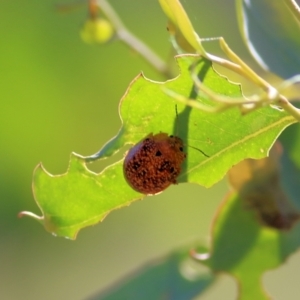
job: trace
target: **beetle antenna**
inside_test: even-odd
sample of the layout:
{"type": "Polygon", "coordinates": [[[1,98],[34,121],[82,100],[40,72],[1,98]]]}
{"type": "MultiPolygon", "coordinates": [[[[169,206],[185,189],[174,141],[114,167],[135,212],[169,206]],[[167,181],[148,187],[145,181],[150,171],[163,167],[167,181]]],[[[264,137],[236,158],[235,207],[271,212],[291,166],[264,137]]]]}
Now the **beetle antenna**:
{"type": "MultiPolygon", "coordinates": [[[[178,136],[179,136],[179,118],[177,104],[175,104],[176,121],[175,135],[178,136]]],[[[206,157],[211,157],[205,153],[205,152],[198,148],[188,145],[187,146],[199,151],[200,152],[206,157]]]]}
{"type": "Polygon", "coordinates": [[[190,147],[194,149],[199,151],[200,152],[205,156],[209,158],[210,156],[205,153],[205,152],[200,149],[193,146],[188,145],[188,147],[190,147]]]}

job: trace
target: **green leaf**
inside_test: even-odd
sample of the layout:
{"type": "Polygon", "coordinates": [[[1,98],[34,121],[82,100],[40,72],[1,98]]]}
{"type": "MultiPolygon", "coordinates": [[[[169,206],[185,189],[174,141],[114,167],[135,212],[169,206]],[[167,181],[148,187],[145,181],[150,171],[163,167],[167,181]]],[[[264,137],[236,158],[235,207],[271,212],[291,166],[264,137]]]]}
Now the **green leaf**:
{"type": "MultiPolygon", "coordinates": [[[[232,109],[218,114],[214,114],[186,107],[178,104],[178,120],[175,113],[175,103],[167,95],[162,92],[162,87],[172,90],[186,97],[194,98],[209,106],[214,106],[215,102],[209,99],[203,94],[197,94],[190,74],[189,67],[194,60],[201,57],[194,55],[181,55],[177,59],[181,73],[176,79],[162,83],[154,82],[139,75],[131,84],[121,103],[120,111],[123,121],[123,125],[118,135],[107,144],[96,154],[86,160],[107,157],[119,150],[122,146],[129,143],[135,144],[141,140],[150,133],[164,132],[178,136],[182,138],[186,146],[187,157],[181,174],[178,179],[179,182],[193,182],[209,187],[222,179],[231,166],[246,158],[261,158],[267,155],[268,151],[279,134],[286,127],[296,121],[285,112],[271,107],[266,107],[245,116],[241,115],[239,109],[232,109]],[[193,147],[200,149],[210,157],[205,157],[201,152],[193,147]]],[[[226,78],[215,72],[209,60],[201,58],[197,67],[197,71],[201,82],[217,93],[231,97],[242,97],[240,86],[229,82],[226,78]]]]}
{"type": "MultiPolygon", "coordinates": [[[[239,300],[253,300],[251,299],[265,300],[270,299],[264,290],[261,283],[261,278],[264,272],[274,268],[282,264],[290,254],[294,252],[300,245],[299,234],[300,236],[300,226],[299,222],[291,231],[281,231],[260,225],[252,212],[246,209],[242,200],[237,194],[233,193],[222,203],[215,219],[212,232],[212,238],[211,253],[209,259],[203,261],[204,264],[210,266],[213,271],[226,271],[236,278],[239,288],[239,300]]],[[[201,255],[194,256],[201,258],[201,255]]]]}
{"type": "Polygon", "coordinates": [[[199,37],[195,31],[189,18],[181,4],[179,0],[158,0],[165,14],[180,31],[183,36],[194,49],[199,53],[204,55],[205,51],[202,46],[201,41],[199,37]]]}
{"type": "Polygon", "coordinates": [[[206,290],[206,288],[214,282],[214,275],[208,271],[204,272],[199,267],[192,264],[186,256],[182,253],[175,253],[171,255],[145,267],[130,276],[126,276],[126,280],[119,283],[117,283],[105,292],[102,292],[88,299],[91,300],[108,300],[125,299],[138,300],[169,299],[178,300],[191,299],[206,290]]]}
{"type": "Polygon", "coordinates": [[[281,159],[281,179],[282,185],[291,200],[297,209],[300,211],[300,200],[299,196],[300,192],[300,159],[299,155],[300,151],[300,126],[298,123],[291,126],[284,131],[280,138],[283,148],[283,153],[281,159]]]}
{"type": "Polygon", "coordinates": [[[179,136],[184,141],[187,157],[182,167],[182,171],[178,178],[178,182],[192,182],[208,187],[221,180],[231,166],[246,158],[261,158],[267,155],[270,147],[279,134],[284,128],[295,121],[286,112],[270,107],[266,107],[245,116],[241,115],[238,109],[233,109],[217,114],[208,113],[178,104],[178,119],[175,112],[175,102],[163,92],[162,87],[169,89],[207,105],[211,106],[215,105],[214,101],[208,99],[206,95],[195,93],[194,84],[190,76],[189,67],[195,59],[200,60],[197,66],[197,72],[201,81],[216,92],[231,97],[241,97],[240,86],[231,83],[225,78],[216,73],[213,69],[210,62],[195,55],[185,55],[177,58],[181,73],[177,78],[164,82],[154,82],[140,75],[132,82],[122,100],[120,106],[120,112],[123,124],[117,136],[110,141],[95,155],[83,158],[78,155],[72,155],[68,172],[63,175],[54,176],[48,173],[40,166],[35,170],[33,185],[35,199],[44,216],[39,217],[27,212],[19,214],[32,216],[41,222],[47,230],[57,235],[74,238],[80,229],[102,221],[108,213],[115,209],[123,207],[145,196],[132,190],[127,184],[123,175],[122,160],[108,167],[98,174],[89,171],[86,166],[86,162],[91,162],[97,159],[105,158],[117,152],[126,144],[135,144],[152,132],[156,133],[163,132],[179,136]],[[204,156],[198,149],[204,151],[209,157],[204,156]]]}
{"type": "MultiPolygon", "coordinates": [[[[237,6],[237,12],[240,30],[243,36],[245,42],[249,50],[258,63],[265,69],[274,73],[286,79],[295,75],[299,74],[300,64],[300,41],[299,37],[300,33],[299,11],[296,9],[291,10],[287,5],[289,1],[277,0],[236,0],[237,6]]],[[[295,1],[294,5],[297,5],[295,1]]]]}
{"type": "Polygon", "coordinates": [[[43,217],[40,221],[44,224],[46,230],[56,235],[75,239],[78,231],[82,228],[102,221],[107,216],[108,212],[121,206],[127,206],[133,201],[141,198],[141,195],[132,190],[126,183],[123,178],[123,173],[122,162],[119,162],[106,168],[102,174],[96,174],[88,170],[83,159],[73,154],[72,155],[69,164],[69,168],[67,173],[62,175],[54,176],[50,174],[40,165],[35,169],[33,181],[34,182],[33,189],[34,195],[43,213],[43,217]]]}

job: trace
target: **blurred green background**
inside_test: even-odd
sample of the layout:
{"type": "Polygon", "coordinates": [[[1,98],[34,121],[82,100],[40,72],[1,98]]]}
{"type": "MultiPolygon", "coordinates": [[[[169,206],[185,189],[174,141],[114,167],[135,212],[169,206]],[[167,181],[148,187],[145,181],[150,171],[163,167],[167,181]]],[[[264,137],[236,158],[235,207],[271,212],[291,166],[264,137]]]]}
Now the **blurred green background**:
{"type": "MultiPolygon", "coordinates": [[[[150,79],[164,80],[135,53],[123,45],[117,42],[102,46],[88,46],[79,39],[79,31],[87,16],[87,6],[67,14],[57,13],[54,5],[67,2],[31,0],[26,2],[2,0],[0,4],[0,34],[1,38],[0,59],[0,137],[1,141],[0,176],[0,299],[83,299],[93,294],[149,260],[165,254],[183,245],[197,241],[208,243],[210,223],[216,209],[228,189],[225,181],[209,190],[193,185],[181,185],[172,187],[162,194],[133,204],[129,207],[110,214],[103,223],[80,232],[76,241],[53,237],[33,220],[28,218],[17,219],[18,211],[27,210],[41,214],[32,197],[31,184],[33,169],[40,161],[52,175],[66,172],[70,153],[74,151],[83,155],[89,155],[99,150],[106,141],[116,134],[120,126],[118,103],[131,80],[142,70],[150,79]]],[[[200,35],[204,37],[224,36],[233,49],[246,59],[250,58],[242,43],[237,30],[233,0],[187,0],[183,3],[200,35]]],[[[114,1],[110,1],[129,28],[155,50],[163,59],[168,59],[170,52],[165,18],[157,1],[141,0],[114,1]]],[[[264,276],[264,282],[276,299],[298,299],[299,290],[298,279],[300,275],[300,254],[291,257],[285,266],[264,276]]],[[[233,299],[235,294],[235,284],[229,276],[222,275],[215,286],[208,290],[201,299],[233,299]]],[[[92,170],[99,171],[114,158],[94,166],[92,170]]],[[[206,48],[218,54],[217,43],[209,43],[206,48]]]]}

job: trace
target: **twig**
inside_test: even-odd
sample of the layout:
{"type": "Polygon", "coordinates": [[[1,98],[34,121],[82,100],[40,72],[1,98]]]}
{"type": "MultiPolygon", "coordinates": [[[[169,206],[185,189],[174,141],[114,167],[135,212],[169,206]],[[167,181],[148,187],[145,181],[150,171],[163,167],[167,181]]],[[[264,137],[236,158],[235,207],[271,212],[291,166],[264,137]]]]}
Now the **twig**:
{"type": "Polygon", "coordinates": [[[117,37],[125,44],[137,52],[154,68],[160,73],[164,75],[164,76],[172,79],[173,75],[168,66],[162,59],[158,56],[144,43],[129,31],[123,23],[115,11],[111,6],[106,0],[96,0],[97,3],[101,10],[112,24],[115,28],[117,37]]]}

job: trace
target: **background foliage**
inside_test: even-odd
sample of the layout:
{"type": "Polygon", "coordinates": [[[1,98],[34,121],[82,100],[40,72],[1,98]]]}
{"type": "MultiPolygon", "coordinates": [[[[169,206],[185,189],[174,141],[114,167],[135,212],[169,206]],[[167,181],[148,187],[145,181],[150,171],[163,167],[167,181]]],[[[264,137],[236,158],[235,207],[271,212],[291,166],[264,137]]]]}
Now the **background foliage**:
{"type": "MultiPolygon", "coordinates": [[[[159,80],[163,79],[145,64],[140,58],[120,44],[114,43],[104,46],[89,47],[79,39],[79,30],[86,17],[85,8],[66,15],[55,13],[55,1],[4,1],[0,5],[1,25],[0,30],[3,43],[0,59],[1,71],[0,77],[2,102],[0,124],[1,143],[0,196],[0,297],[4,299],[40,299],[41,293],[44,299],[82,299],[152,258],[165,253],[186,242],[204,239],[208,236],[210,221],[226,189],[226,182],[221,182],[214,190],[207,190],[198,186],[184,185],[173,187],[157,197],[150,197],[125,209],[112,213],[103,224],[82,232],[75,243],[62,239],[55,239],[29,219],[18,220],[16,214],[25,208],[39,213],[32,199],[31,183],[33,168],[41,161],[51,173],[56,174],[65,172],[71,151],[88,155],[94,153],[118,130],[120,123],[117,113],[118,103],[128,84],[142,69],[147,77],[159,80]]],[[[249,58],[238,33],[234,13],[234,1],[192,1],[183,2],[197,30],[203,36],[224,36],[233,49],[244,58],[249,58]]],[[[129,28],[148,43],[163,57],[167,57],[169,48],[164,15],[156,1],[116,1],[111,1],[129,28]]],[[[298,253],[289,258],[287,265],[267,274],[264,278],[268,290],[279,299],[297,299],[300,257],[298,253]]],[[[200,299],[219,299],[225,292],[230,300],[235,293],[235,286],[232,280],[224,276],[219,284],[200,299]]],[[[94,169],[99,171],[103,161],[94,169]]],[[[207,44],[208,51],[215,46],[207,44]]]]}

